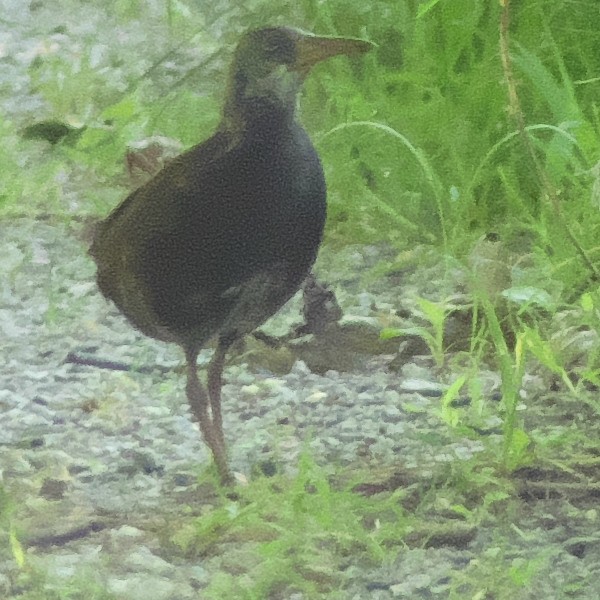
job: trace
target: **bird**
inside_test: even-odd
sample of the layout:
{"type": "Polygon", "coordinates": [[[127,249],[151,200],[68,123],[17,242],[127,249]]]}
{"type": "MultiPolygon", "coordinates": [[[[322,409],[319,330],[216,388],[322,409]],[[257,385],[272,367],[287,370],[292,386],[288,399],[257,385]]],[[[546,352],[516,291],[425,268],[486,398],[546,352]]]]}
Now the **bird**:
{"type": "Polygon", "coordinates": [[[170,161],[151,179],[129,195],[98,225],[89,251],[97,266],[96,278],[99,289],[139,331],[155,339],[180,345],[186,355],[186,397],[204,440],[211,452],[222,485],[231,485],[234,481],[229,467],[222,419],[221,392],[226,355],[234,342],[259,327],[291,298],[310,272],[321,242],[326,218],[326,186],[320,158],[297,116],[298,91],[313,65],[336,55],[360,55],[375,45],[360,39],[319,36],[293,28],[275,26],[249,30],[240,37],[231,62],[220,122],[212,136],[170,161]],[[201,349],[215,338],[217,344],[207,369],[206,387],[198,377],[197,358],[201,349]]]}

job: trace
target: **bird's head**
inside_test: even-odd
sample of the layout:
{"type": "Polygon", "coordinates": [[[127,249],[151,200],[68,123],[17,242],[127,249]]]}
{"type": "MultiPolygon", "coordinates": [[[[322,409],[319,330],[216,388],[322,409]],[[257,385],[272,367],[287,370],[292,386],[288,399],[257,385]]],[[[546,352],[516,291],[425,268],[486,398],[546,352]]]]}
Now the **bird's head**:
{"type": "Polygon", "coordinates": [[[230,71],[228,91],[224,109],[224,120],[234,126],[255,118],[280,116],[293,118],[297,94],[305,77],[314,65],[326,59],[340,54],[351,55],[365,53],[375,45],[367,41],[347,38],[321,37],[286,27],[270,27],[249,31],[241,38],[236,49],[230,71]]]}

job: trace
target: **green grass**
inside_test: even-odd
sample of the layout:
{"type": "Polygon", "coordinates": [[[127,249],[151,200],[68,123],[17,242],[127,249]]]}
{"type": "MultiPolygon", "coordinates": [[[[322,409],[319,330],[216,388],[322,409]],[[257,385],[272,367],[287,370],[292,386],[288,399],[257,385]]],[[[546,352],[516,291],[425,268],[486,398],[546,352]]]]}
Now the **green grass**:
{"type": "MultiPolygon", "coordinates": [[[[287,9],[263,1],[232,12],[217,40],[210,26],[213,15],[190,2],[165,2],[149,10],[144,1],[88,3],[105,14],[107,31],[79,39],[66,28],[67,43],[62,51],[40,54],[27,66],[31,88],[44,105],[35,118],[84,128],[79,136],[54,145],[22,136],[26,123],[14,123],[0,111],[1,148],[0,214],[54,215],[57,219],[106,214],[128,191],[123,161],[128,143],[154,135],[170,136],[189,146],[207,137],[218,121],[225,64],[240,31],[266,22],[296,25],[320,33],[369,37],[380,47],[358,61],[339,59],[318,67],[305,84],[300,113],[322,156],[329,185],[329,216],[325,244],[386,243],[396,248],[398,261],[373,269],[378,276],[409,266],[421,267],[415,247],[428,246],[446,273],[463,273],[470,320],[467,348],[450,355],[445,332],[457,286],[446,274],[438,295],[419,298],[419,325],[384,329],[384,337],[418,335],[426,341],[440,377],[450,384],[436,413],[449,437],[477,436],[473,426],[493,414],[502,421],[502,446],[480,435],[485,451],[465,464],[454,465],[421,502],[444,497],[465,520],[480,523],[498,510],[507,515],[520,507],[509,474],[537,460],[569,454],[579,446],[597,447],[584,433],[566,429],[547,438],[529,427],[519,407],[524,379],[531,374],[557,379],[563,393],[574,397],[575,412],[597,416],[599,406],[583,393],[588,385],[600,385],[600,303],[596,273],[600,249],[600,106],[600,15],[594,2],[547,0],[510,4],[509,55],[504,54],[499,39],[502,3],[476,0],[376,0],[367,7],[362,2],[304,0],[287,9]],[[150,28],[158,43],[144,49],[143,63],[137,46],[98,47],[98,39],[119,27],[150,28]],[[480,374],[487,367],[499,373],[502,402],[493,406],[483,395],[480,374]],[[452,401],[465,392],[472,396],[471,408],[456,409],[452,401]],[[499,240],[489,244],[484,236],[494,232],[499,240]]],[[[294,478],[260,478],[241,490],[239,502],[223,498],[213,511],[175,534],[173,540],[186,555],[215,553],[226,538],[248,542],[249,570],[239,577],[224,570],[210,582],[206,597],[267,598],[285,584],[312,597],[335,593],[344,582],[337,572],[342,556],[357,554],[376,564],[388,559],[390,540],[402,540],[417,517],[401,509],[401,493],[364,498],[337,484],[305,454],[294,478]]],[[[503,540],[456,579],[456,598],[467,581],[475,598],[505,586],[518,591],[532,579],[545,558],[498,571],[497,564],[507,552],[503,540]]],[[[5,536],[6,548],[18,562],[18,539],[5,536]]],[[[51,300],[47,320],[60,319],[51,300]]],[[[64,11],[81,4],[67,0],[64,11]]]]}
{"type": "Polygon", "coordinates": [[[204,592],[205,598],[237,597],[247,599],[269,598],[277,588],[304,592],[310,598],[339,589],[344,582],[342,563],[357,556],[375,564],[384,560],[389,552],[387,544],[400,544],[409,523],[399,502],[403,492],[398,490],[383,500],[372,501],[352,491],[352,483],[342,487],[332,485],[326,472],[316,464],[310,453],[305,450],[300,457],[296,476],[255,477],[247,486],[238,487],[239,498],[233,501],[223,498],[220,506],[206,515],[184,525],[170,540],[188,556],[199,555],[206,557],[217,554],[222,546],[238,547],[237,565],[230,564],[210,584],[204,592]]]}

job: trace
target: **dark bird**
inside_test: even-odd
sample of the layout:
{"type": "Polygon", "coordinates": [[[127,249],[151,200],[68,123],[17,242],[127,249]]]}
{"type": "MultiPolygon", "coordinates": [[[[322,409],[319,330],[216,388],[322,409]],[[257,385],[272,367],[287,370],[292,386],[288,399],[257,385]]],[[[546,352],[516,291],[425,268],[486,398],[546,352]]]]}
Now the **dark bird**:
{"type": "Polygon", "coordinates": [[[158,174],[123,201],[98,227],[90,252],[96,263],[98,287],[143,334],[182,346],[187,360],[187,398],[224,483],[231,481],[222,426],[221,401],[222,374],[227,351],[235,340],[251,332],[276,312],[297,290],[310,270],[320,245],[326,214],[326,188],[320,160],[307,134],[296,118],[297,94],[306,75],[315,64],[332,56],[358,54],[372,49],[372,43],[354,39],[319,37],[290,28],[272,27],[246,32],[239,42],[233,58],[221,122],[213,136],[168,163],[158,174]],[[208,395],[197,375],[197,357],[201,348],[214,336],[219,340],[207,371],[208,395]]]}

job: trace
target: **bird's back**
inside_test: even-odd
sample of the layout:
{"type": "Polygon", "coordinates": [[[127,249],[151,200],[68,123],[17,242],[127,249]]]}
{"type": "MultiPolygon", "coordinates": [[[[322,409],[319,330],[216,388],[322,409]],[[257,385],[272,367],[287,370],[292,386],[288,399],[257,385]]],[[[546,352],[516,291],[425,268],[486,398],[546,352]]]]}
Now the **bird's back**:
{"type": "Polygon", "coordinates": [[[320,242],[325,218],[325,186],[320,162],[306,134],[296,122],[282,129],[266,122],[238,140],[226,132],[218,132],[215,136],[172,161],[155,177],[126,199],[101,226],[91,250],[98,265],[98,281],[101,289],[141,331],[151,336],[180,343],[199,345],[216,333],[235,336],[251,331],[277,310],[296,290],[312,265],[320,242]]]}

